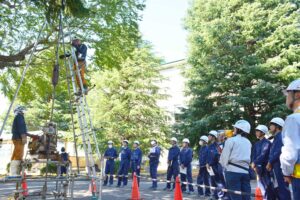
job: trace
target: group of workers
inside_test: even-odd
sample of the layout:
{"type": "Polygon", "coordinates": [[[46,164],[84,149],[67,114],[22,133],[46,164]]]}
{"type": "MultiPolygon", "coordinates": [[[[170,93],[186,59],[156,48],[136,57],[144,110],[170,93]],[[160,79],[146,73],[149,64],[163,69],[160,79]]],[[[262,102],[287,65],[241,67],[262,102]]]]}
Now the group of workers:
{"type": "MultiPolygon", "coordinates": [[[[219,199],[219,198],[235,200],[251,200],[251,188],[250,181],[253,176],[257,178],[257,182],[264,199],[271,200],[276,199],[283,200],[300,199],[300,79],[292,82],[286,90],[286,106],[294,112],[287,117],[285,121],[281,118],[275,117],[269,121],[269,127],[261,124],[255,127],[255,134],[258,140],[253,146],[247,138],[251,131],[251,126],[249,122],[245,120],[238,120],[233,126],[234,130],[230,136],[223,131],[210,131],[207,136],[202,134],[199,142],[200,148],[198,153],[199,163],[199,172],[197,177],[198,195],[205,197],[219,199]],[[226,188],[228,192],[224,193],[222,188],[226,188]],[[269,138],[266,136],[269,132],[272,136],[269,138]],[[288,187],[291,183],[292,193],[288,187]],[[232,191],[240,191],[240,194],[232,191]]],[[[177,139],[173,137],[171,140],[171,147],[168,152],[168,159],[167,180],[165,190],[173,191],[175,184],[175,178],[180,174],[182,191],[189,194],[194,192],[192,170],[193,150],[190,146],[190,141],[186,138],[182,140],[182,148],[179,147],[177,139]]],[[[132,152],[128,146],[128,140],[124,140],[120,155],[120,166],[118,172],[118,187],[127,185],[128,173],[129,169],[138,176],[140,175],[142,156],[138,141],[134,142],[132,152]]],[[[157,170],[160,154],[160,149],[157,145],[157,141],[151,141],[152,147],[148,155],[150,164],[150,175],[152,179],[152,184],[151,189],[157,189],[157,170]]],[[[105,158],[107,159],[105,171],[106,177],[104,185],[108,185],[108,177],[110,176],[109,186],[113,184],[114,160],[118,158],[118,153],[109,140],[109,147],[105,153],[105,158]]]]}
{"type": "MultiPolygon", "coordinates": [[[[120,164],[118,172],[118,180],[117,187],[123,187],[127,185],[128,181],[128,176],[129,168],[137,177],[138,185],[140,181],[140,173],[142,161],[142,152],[138,145],[140,145],[139,141],[134,141],[132,150],[128,147],[129,141],[127,140],[123,140],[121,150],[119,156],[120,160],[120,164]]],[[[113,181],[115,161],[118,157],[117,150],[113,146],[113,142],[108,140],[108,149],[105,151],[104,156],[106,158],[105,173],[106,176],[104,182],[104,186],[108,185],[109,186],[113,186],[113,181]]],[[[157,187],[157,171],[161,150],[158,145],[156,140],[151,140],[151,148],[148,155],[150,168],[150,175],[152,179],[152,184],[151,189],[155,190],[157,187]]]]}

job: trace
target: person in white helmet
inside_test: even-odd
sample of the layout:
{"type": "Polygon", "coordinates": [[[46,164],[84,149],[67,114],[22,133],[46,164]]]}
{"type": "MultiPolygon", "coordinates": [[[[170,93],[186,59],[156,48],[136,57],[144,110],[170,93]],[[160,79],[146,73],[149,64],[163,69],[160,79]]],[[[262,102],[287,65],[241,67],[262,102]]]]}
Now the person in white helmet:
{"type": "Polygon", "coordinates": [[[150,175],[152,179],[152,187],[151,185],[150,189],[155,190],[157,189],[157,171],[159,162],[160,154],[161,151],[159,145],[158,147],[157,142],[156,140],[152,140],[151,143],[152,148],[151,148],[149,153],[148,155],[149,159],[150,171],[150,175]]]}
{"type": "Polygon", "coordinates": [[[258,176],[259,187],[260,185],[263,196],[267,199],[274,199],[275,194],[274,193],[273,185],[271,181],[271,177],[270,173],[266,170],[266,167],[271,146],[271,142],[264,136],[268,133],[268,129],[267,126],[263,125],[258,125],[255,130],[255,133],[258,140],[254,145],[252,152],[252,161],[251,166],[254,170],[258,176]]]}
{"type": "Polygon", "coordinates": [[[285,182],[284,181],[283,174],[280,165],[280,159],[281,149],[283,145],[282,140],[282,136],[281,132],[284,125],[284,121],[282,118],[276,117],[271,120],[269,128],[269,132],[274,136],[273,144],[272,142],[268,160],[268,163],[266,167],[266,168],[269,172],[273,172],[274,176],[274,185],[275,191],[274,191],[276,199],[283,200],[291,200],[291,194],[289,188],[289,184],[285,182]]]}
{"type": "Polygon", "coordinates": [[[131,166],[132,174],[134,174],[135,173],[137,177],[138,182],[138,186],[140,182],[140,174],[142,158],[142,152],[139,146],[140,146],[140,142],[138,141],[134,141],[133,145],[133,149],[131,153],[131,166]]]}
{"type": "MultiPolygon", "coordinates": [[[[222,168],[220,165],[219,160],[222,150],[217,141],[218,136],[218,132],[214,130],[213,130],[208,133],[208,138],[210,145],[209,143],[208,150],[208,158],[206,166],[208,171],[209,172],[213,172],[214,173],[210,173],[211,186],[216,187],[224,187],[225,183],[224,178],[222,172],[222,168]]],[[[215,199],[217,199],[222,196],[223,198],[224,194],[224,193],[217,194],[222,191],[218,190],[214,190],[214,194],[213,195],[215,199]]]]}
{"type": "Polygon", "coordinates": [[[174,137],[171,138],[171,143],[172,147],[170,149],[169,147],[168,157],[168,161],[167,178],[167,184],[164,190],[172,191],[175,187],[175,180],[179,173],[179,159],[180,149],[177,144],[177,139],[174,137]],[[173,186],[171,189],[171,180],[173,176],[174,180],[173,186]]]}
{"type": "Polygon", "coordinates": [[[112,186],[113,184],[113,178],[115,166],[115,158],[116,160],[118,156],[117,154],[117,150],[113,147],[113,143],[112,141],[108,141],[108,147],[105,152],[104,154],[104,158],[106,159],[105,171],[105,175],[104,184],[102,185],[106,186],[108,183],[108,177],[109,179],[109,186],[112,186]]]}
{"type": "Polygon", "coordinates": [[[282,152],[280,157],[281,167],[284,177],[285,181],[292,184],[292,187],[294,200],[300,199],[300,78],[291,83],[286,90],[286,106],[294,112],[286,118],[282,133],[282,137],[283,143],[282,152]]]}
{"type": "Polygon", "coordinates": [[[200,139],[199,143],[200,147],[198,156],[199,160],[199,171],[197,179],[197,184],[199,185],[203,185],[203,184],[208,187],[205,188],[205,195],[202,187],[198,187],[198,196],[202,196],[209,197],[210,195],[210,189],[208,188],[209,184],[209,175],[206,166],[208,158],[208,146],[207,148],[208,141],[208,137],[204,135],[205,136],[201,136],[200,139]]]}
{"type": "Polygon", "coordinates": [[[15,115],[12,127],[12,139],[14,146],[14,150],[11,158],[10,169],[10,176],[20,176],[19,166],[23,158],[25,145],[27,142],[27,136],[30,137],[39,137],[27,133],[27,128],[24,115],[25,107],[21,106],[17,106],[14,110],[15,115]]]}
{"type": "Polygon", "coordinates": [[[192,174],[192,168],[191,164],[193,156],[193,152],[191,148],[189,148],[190,143],[189,139],[185,138],[184,138],[182,142],[183,142],[181,151],[180,152],[180,168],[185,171],[187,172],[185,173],[181,173],[181,179],[182,185],[181,183],[181,188],[184,193],[189,194],[193,193],[194,191],[193,185],[190,185],[193,183],[192,174]],[[183,183],[187,181],[188,182],[188,186],[189,190],[187,192],[186,186],[187,185],[183,183]]]}
{"type": "Polygon", "coordinates": [[[118,171],[118,180],[117,187],[121,187],[123,182],[123,187],[126,186],[127,186],[128,180],[128,172],[130,167],[131,151],[129,147],[128,146],[129,141],[127,140],[123,140],[122,144],[123,144],[119,155],[120,159],[120,163],[118,171]]]}
{"type": "MultiPolygon", "coordinates": [[[[250,132],[251,127],[248,121],[244,120],[239,120],[233,125],[234,129],[234,137],[231,137],[226,140],[220,159],[220,163],[225,169],[225,176],[227,189],[232,190],[244,192],[250,194],[251,192],[249,169],[251,158],[251,142],[247,138],[247,136],[250,132]]],[[[250,195],[246,195],[240,196],[242,195],[232,193],[228,193],[231,200],[250,200],[250,195]]]]}

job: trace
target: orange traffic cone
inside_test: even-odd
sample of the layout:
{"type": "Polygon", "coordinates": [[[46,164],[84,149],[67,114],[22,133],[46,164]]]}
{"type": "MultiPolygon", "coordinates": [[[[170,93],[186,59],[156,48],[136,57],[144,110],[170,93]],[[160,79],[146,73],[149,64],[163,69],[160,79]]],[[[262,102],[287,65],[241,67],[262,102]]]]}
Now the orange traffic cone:
{"type": "Polygon", "coordinates": [[[90,184],[89,189],[91,193],[96,193],[96,184],[94,179],[93,178],[90,184]]]}
{"type": "Polygon", "coordinates": [[[260,187],[257,186],[255,192],[255,200],[263,200],[263,197],[260,187]]]}
{"type": "Polygon", "coordinates": [[[22,191],[23,196],[28,196],[28,186],[26,180],[26,174],[24,171],[24,175],[22,180],[21,185],[23,192],[22,191]]]}
{"type": "Polygon", "coordinates": [[[179,176],[176,177],[175,189],[174,196],[174,200],[183,200],[183,197],[180,183],[179,178],[179,176]]]}
{"type": "Polygon", "coordinates": [[[131,196],[131,200],[140,200],[140,196],[138,184],[136,173],[135,172],[133,176],[132,191],[131,196]]]}

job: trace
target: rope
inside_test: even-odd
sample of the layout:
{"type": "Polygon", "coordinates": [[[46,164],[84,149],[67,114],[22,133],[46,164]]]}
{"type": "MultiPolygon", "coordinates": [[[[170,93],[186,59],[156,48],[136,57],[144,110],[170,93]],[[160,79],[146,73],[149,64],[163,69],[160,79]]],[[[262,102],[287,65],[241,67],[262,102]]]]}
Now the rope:
{"type": "MultiPolygon", "coordinates": [[[[216,190],[228,193],[239,194],[237,195],[248,196],[257,197],[261,197],[260,195],[256,195],[252,193],[248,193],[240,191],[230,190],[225,188],[217,187],[210,186],[202,184],[202,185],[194,183],[184,182],[179,181],[179,183],[186,185],[191,185],[196,187],[200,187],[204,189],[204,188],[208,188],[212,190],[216,190]]],[[[157,179],[157,182],[164,183],[168,183],[173,184],[171,183],[176,183],[176,181],[169,180],[163,179],[157,179]]],[[[143,182],[151,182],[153,181],[151,177],[143,176],[136,176],[144,180],[147,180],[143,182]]],[[[116,175],[113,175],[114,178],[118,178],[120,176],[116,175]]],[[[109,174],[102,177],[100,178],[103,179],[105,178],[103,177],[110,176],[109,174]]],[[[121,179],[123,176],[124,175],[120,175],[121,179]]],[[[127,177],[129,177],[128,174],[127,177]]]]}
{"type": "MultiPolygon", "coordinates": [[[[73,133],[74,143],[76,158],[77,172],[79,175],[79,163],[77,147],[77,139],[75,129],[74,120],[74,116],[72,102],[72,98],[70,86],[70,80],[68,76],[68,70],[67,63],[66,59],[64,59],[64,63],[66,70],[66,76],[68,88],[69,102],[69,106],[71,114],[72,127],[73,133]]],[[[63,24],[61,24],[61,30],[62,42],[63,52],[65,56],[66,54],[65,42],[64,37],[63,24]]]]}
{"type": "MultiPolygon", "coordinates": [[[[53,87],[52,102],[50,118],[50,122],[52,122],[53,121],[54,109],[56,93],[56,87],[58,83],[59,73],[59,46],[61,37],[62,21],[62,15],[60,10],[59,15],[59,29],[57,37],[57,44],[55,53],[56,57],[55,63],[53,71],[52,80],[53,87]]],[[[50,154],[49,150],[50,146],[50,137],[51,136],[47,135],[47,154],[46,173],[44,186],[43,195],[42,197],[45,198],[44,194],[47,192],[47,180],[49,168],[49,162],[48,164],[49,158],[49,154],[50,154]]]]}
{"type": "Polygon", "coordinates": [[[21,86],[24,80],[25,76],[26,73],[32,60],[33,56],[34,53],[38,44],[39,40],[39,39],[41,36],[41,34],[44,29],[47,22],[47,20],[46,19],[42,26],[39,32],[35,42],[32,50],[28,60],[24,69],[22,73],[22,76],[17,88],[16,92],[15,93],[11,103],[7,112],[1,128],[0,133],[0,138],[2,134],[6,124],[8,117],[13,105],[15,100],[17,97],[21,86]]]}

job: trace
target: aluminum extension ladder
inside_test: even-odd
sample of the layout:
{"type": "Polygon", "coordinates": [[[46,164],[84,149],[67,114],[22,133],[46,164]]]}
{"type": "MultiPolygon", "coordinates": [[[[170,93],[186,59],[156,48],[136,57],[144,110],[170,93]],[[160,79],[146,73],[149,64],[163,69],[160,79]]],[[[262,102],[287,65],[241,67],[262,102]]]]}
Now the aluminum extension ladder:
{"type": "MultiPolygon", "coordinates": [[[[72,86],[74,95],[79,101],[74,102],[77,112],[80,131],[81,133],[76,135],[76,137],[80,137],[81,135],[83,147],[85,154],[86,166],[88,171],[88,175],[91,180],[91,184],[90,184],[92,192],[93,198],[100,200],[102,199],[102,175],[99,177],[97,177],[95,164],[96,164],[95,160],[93,156],[92,146],[91,142],[95,146],[97,159],[99,160],[101,169],[101,175],[103,172],[102,167],[103,161],[102,163],[102,158],[100,153],[96,136],[94,128],[92,123],[91,116],[87,101],[86,96],[83,91],[83,83],[80,74],[80,70],[78,66],[78,62],[73,48],[71,48],[71,56],[66,58],[67,60],[68,69],[66,73],[68,74],[71,81],[72,86]],[[77,87],[76,80],[76,74],[79,80],[80,87],[77,87]],[[94,191],[94,187],[97,182],[98,184],[97,191],[94,191]],[[81,94],[79,98],[75,95],[79,93],[80,89],[81,87],[81,94]]],[[[70,81],[67,82],[70,84],[70,81]]]]}

